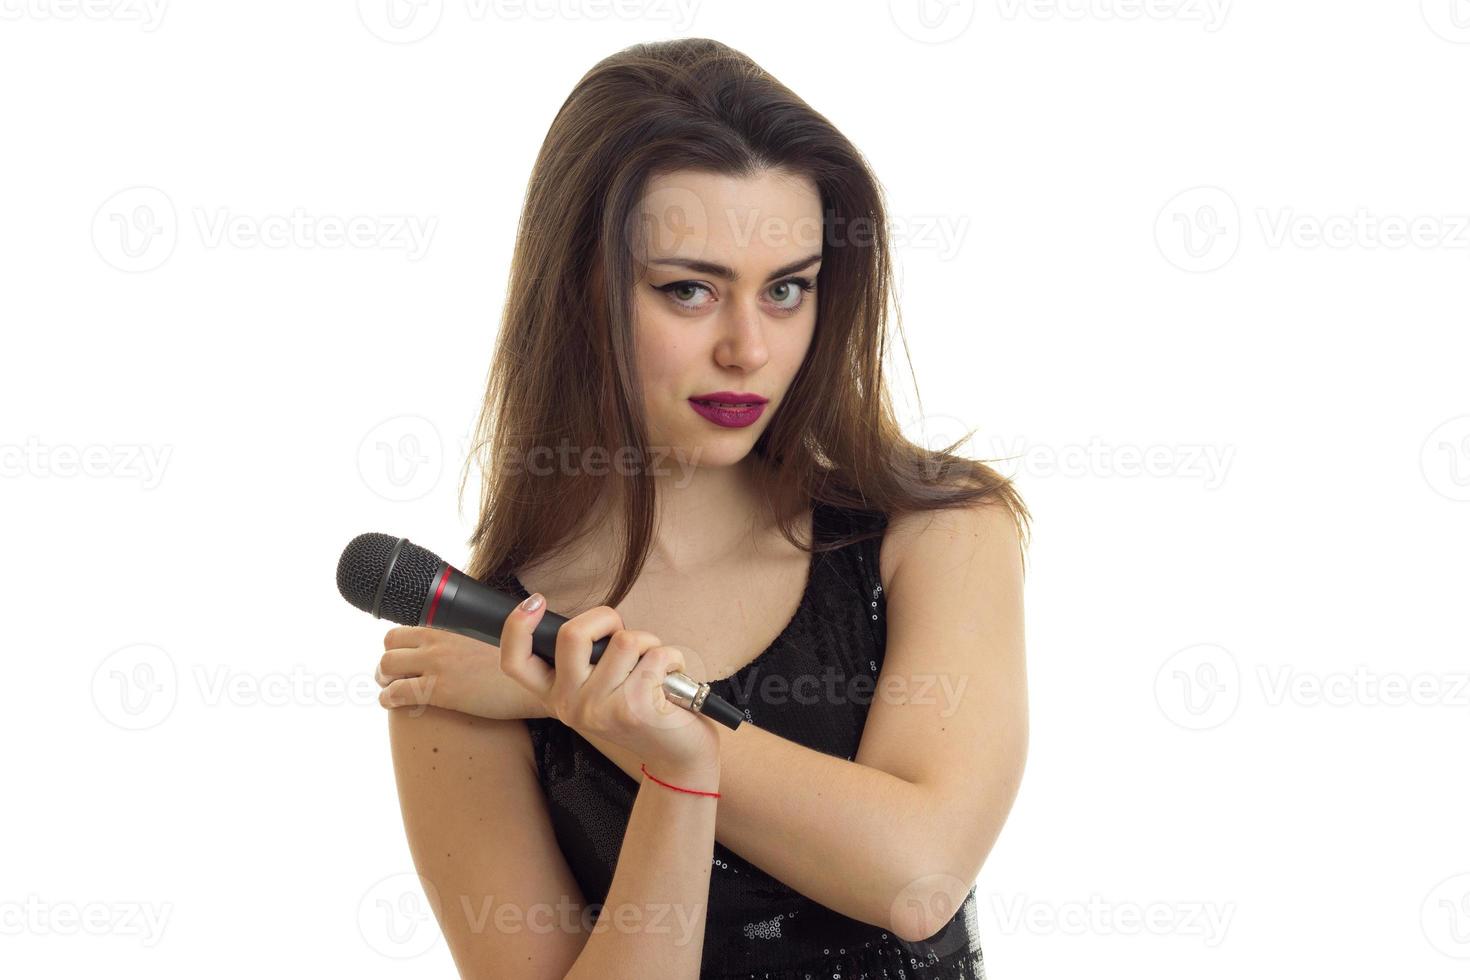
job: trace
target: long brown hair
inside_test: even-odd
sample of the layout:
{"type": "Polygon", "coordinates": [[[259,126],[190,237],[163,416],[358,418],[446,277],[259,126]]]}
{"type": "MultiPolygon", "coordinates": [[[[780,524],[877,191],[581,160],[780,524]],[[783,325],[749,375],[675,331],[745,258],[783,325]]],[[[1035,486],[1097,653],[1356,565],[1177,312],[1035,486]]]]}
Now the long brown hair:
{"type": "Polygon", "coordinates": [[[621,480],[623,556],[606,605],[620,603],[643,567],[654,529],[656,492],[635,363],[632,291],[638,269],[628,238],[650,178],[683,169],[744,178],[766,168],[812,180],[818,189],[824,214],[816,325],[810,347],[779,408],[753,448],[764,514],[795,547],[821,551],[882,532],[871,528],[841,540],[804,543],[797,538],[798,518],[816,501],[891,517],[988,501],[1006,507],[1015,522],[1024,557],[1031,517],[1011,482],[985,463],[951,453],[969,434],[937,451],[909,442],[896,420],[883,374],[891,280],[887,216],[882,190],[858,150],[830,122],[744,54],[712,39],[690,38],[633,45],[598,62],[583,76],[555,116],[535,162],[521,213],[503,314],[469,464],[477,460],[483,477],[479,520],[470,538],[469,575],[483,581],[500,578],[581,537],[607,480],[621,480]],[[641,465],[599,473],[535,475],[524,462],[559,446],[604,448],[604,465],[624,446],[641,465]]]}

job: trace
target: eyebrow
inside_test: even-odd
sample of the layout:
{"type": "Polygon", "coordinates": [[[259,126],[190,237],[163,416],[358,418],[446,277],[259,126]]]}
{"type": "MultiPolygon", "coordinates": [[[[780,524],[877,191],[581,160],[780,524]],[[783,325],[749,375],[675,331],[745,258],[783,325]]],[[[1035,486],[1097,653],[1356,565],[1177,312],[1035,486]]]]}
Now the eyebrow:
{"type": "MultiPolygon", "coordinates": [[[[733,283],[739,281],[740,277],[736,271],[724,265],[696,259],[670,257],[651,260],[650,265],[678,266],[697,272],[722,278],[733,283]]],[[[769,282],[802,270],[820,261],[822,257],[819,252],[775,270],[765,281],[769,282]]]]}

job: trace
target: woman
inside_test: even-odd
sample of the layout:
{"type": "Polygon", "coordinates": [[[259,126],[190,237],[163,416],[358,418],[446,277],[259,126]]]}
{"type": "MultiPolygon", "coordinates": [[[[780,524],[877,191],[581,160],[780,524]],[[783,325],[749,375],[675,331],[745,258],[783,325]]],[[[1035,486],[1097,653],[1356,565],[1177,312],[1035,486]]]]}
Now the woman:
{"type": "Polygon", "coordinates": [[[895,420],[882,372],[890,281],[883,197],[859,153],[829,122],[741,53],[705,38],[633,46],[600,62],[580,81],[553,121],[530,180],[478,437],[490,455],[467,574],[543,604],[507,618],[498,648],[434,629],[391,629],[379,669],[396,770],[408,841],[461,974],[479,977],[983,977],[973,885],[1016,796],[1028,744],[1021,587],[1029,514],[1010,483],[983,463],[908,443],[895,420]],[[658,679],[671,669],[708,682],[749,719],[734,732],[664,701],[658,679]],[[547,607],[571,618],[558,634],[555,671],[530,654],[529,634],[547,607]],[[610,634],[606,655],[589,665],[591,643],[610,634]]]}

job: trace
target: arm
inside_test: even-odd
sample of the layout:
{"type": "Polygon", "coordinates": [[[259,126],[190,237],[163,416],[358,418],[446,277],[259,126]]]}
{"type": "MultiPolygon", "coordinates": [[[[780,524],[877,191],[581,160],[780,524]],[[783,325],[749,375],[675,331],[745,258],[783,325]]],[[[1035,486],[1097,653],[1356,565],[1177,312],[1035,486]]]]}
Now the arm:
{"type": "MultiPolygon", "coordinates": [[[[1015,800],[1025,759],[1028,732],[1019,546],[1014,521],[999,508],[983,507],[903,517],[890,527],[888,544],[904,541],[889,592],[886,656],[855,761],[821,753],[750,725],[721,730],[722,794],[715,836],[723,845],[800,893],[846,916],[887,928],[911,942],[930,937],[950,919],[979,873],[1015,800]]],[[[641,778],[637,762],[611,743],[591,743],[633,778],[641,778]]]]}
{"type": "MultiPolygon", "coordinates": [[[[637,792],[604,907],[614,927],[593,935],[566,980],[659,977],[699,979],[702,960],[717,808],[722,799],[681,792],[646,779],[637,792]]],[[[710,792],[719,790],[719,774],[684,775],[654,772],[664,782],[710,792]]]]}
{"type": "MultiPolygon", "coordinates": [[[[927,796],[924,790],[888,773],[808,748],[745,723],[736,732],[721,728],[721,793],[714,836],[725,846],[810,899],[852,918],[892,929],[892,907],[899,893],[919,875],[904,849],[893,845],[917,834],[927,796]]],[[[613,744],[589,735],[588,742],[635,779],[643,781],[638,760],[613,744]]]]}
{"type": "MultiPolygon", "coordinates": [[[[652,783],[639,790],[605,906],[603,929],[588,934],[584,899],[557,844],[530,753],[529,737],[522,722],[490,720],[432,706],[390,710],[389,731],[405,828],[416,869],[431,887],[428,896],[462,978],[513,976],[544,979],[642,976],[645,963],[659,976],[697,978],[701,961],[717,799],[680,793],[652,783]]],[[[696,788],[714,790],[709,775],[696,788]]]]}

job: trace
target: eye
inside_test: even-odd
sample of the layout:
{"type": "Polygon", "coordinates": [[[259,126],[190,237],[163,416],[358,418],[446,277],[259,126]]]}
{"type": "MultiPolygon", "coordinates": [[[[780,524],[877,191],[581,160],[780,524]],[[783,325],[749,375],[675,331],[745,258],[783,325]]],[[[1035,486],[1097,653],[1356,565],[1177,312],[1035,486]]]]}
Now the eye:
{"type": "Polygon", "coordinates": [[[781,290],[783,298],[778,308],[788,311],[793,311],[800,308],[804,302],[803,294],[812,292],[815,287],[812,280],[804,277],[794,277],[772,285],[772,291],[781,290]]]}
{"type": "MultiPolygon", "coordinates": [[[[773,284],[769,290],[775,300],[775,308],[785,313],[793,312],[804,306],[804,295],[816,289],[814,281],[805,277],[792,277],[773,284]]],[[[691,301],[701,292],[710,293],[710,288],[700,282],[686,280],[651,287],[667,296],[676,308],[692,312],[699,310],[705,305],[691,301]]]]}
{"type": "Polygon", "coordinates": [[[708,286],[692,281],[680,281],[661,286],[654,286],[653,288],[667,295],[676,307],[684,310],[693,311],[699,308],[699,304],[694,304],[681,298],[683,294],[700,291],[709,292],[708,286]]]}

